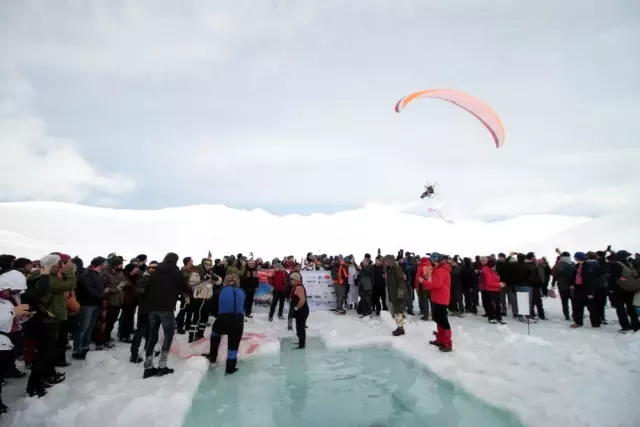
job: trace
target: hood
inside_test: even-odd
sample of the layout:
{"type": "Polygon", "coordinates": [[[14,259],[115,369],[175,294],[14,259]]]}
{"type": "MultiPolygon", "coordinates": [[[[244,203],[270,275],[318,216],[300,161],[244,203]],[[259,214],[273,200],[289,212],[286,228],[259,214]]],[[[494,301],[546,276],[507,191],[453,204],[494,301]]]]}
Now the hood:
{"type": "Polygon", "coordinates": [[[560,262],[563,262],[568,264],[572,264],[572,261],[570,256],[561,256],[560,258],[560,262]]]}
{"type": "Polygon", "coordinates": [[[27,288],[26,283],[26,278],[22,272],[16,270],[12,270],[0,275],[0,290],[22,291],[26,291],[27,288]]]}
{"type": "Polygon", "coordinates": [[[446,263],[444,263],[434,268],[434,273],[439,270],[443,270],[449,273],[450,273],[452,269],[450,264],[446,263]]]}
{"type": "Polygon", "coordinates": [[[179,271],[178,267],[175,265],[163,262],[162,262],[158,264],[158,266],[156,272],[160,274],[165,274],[169,272],[172,272],[179,271]]]}
{"type": "Polygon", "coordinates": [[[419,267],[429,266],[433,265],[428,257],[422,257],[419,262],[419,267]]]}

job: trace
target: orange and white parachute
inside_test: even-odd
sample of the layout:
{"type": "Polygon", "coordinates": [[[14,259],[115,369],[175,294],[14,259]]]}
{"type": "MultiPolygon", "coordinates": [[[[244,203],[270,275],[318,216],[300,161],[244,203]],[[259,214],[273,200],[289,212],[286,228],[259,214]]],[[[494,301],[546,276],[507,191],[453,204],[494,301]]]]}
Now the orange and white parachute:
{"type": "Polygon", "coordinates": [[[414,100],[420,98],[434,98],[444,100],[454,104],[464,109],[482,122],[492,135],[497,149],[502,146],[506,137],[504,128],[500,119],[490,106],[481,100],[476,98],[461,91],[453,89],[431,89],[411,93],[398,101],[395,107],[395,111],[399,113],[409,104],[414,100]]]}

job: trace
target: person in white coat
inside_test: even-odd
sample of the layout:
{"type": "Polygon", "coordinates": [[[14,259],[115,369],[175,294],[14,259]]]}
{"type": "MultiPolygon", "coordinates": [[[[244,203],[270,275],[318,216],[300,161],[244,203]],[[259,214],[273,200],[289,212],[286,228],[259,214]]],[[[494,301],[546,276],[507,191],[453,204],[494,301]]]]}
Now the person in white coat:
{"type": "MultiPolygon", "coordinates": [[[[1,376],[5,369],[10,366],[13,361],[13,345],[8,335],[12,330],[15,320],[25,320],[29,315],[29,305],[21,304],[14,306],[10,300],[4,299],[0,299],[0,414],[7,412],[7,408],[2,401],[2,385],[3,379],[1,376]]],[[[20,271],[11,271],[0,276],[0,290],[19,291],[24,291],[26,288],[26,278],[20,271]]]]}
{"type": "Polygon", "coordinates": [[[359,292],[356,280],[358,276],[358,272],[353,256],[349,256],[349,264],[348,271],[349,275],[348,277],[349,291],[347,297],[348,308],[357,308],[358,300],[359,296],[359,292]]]}

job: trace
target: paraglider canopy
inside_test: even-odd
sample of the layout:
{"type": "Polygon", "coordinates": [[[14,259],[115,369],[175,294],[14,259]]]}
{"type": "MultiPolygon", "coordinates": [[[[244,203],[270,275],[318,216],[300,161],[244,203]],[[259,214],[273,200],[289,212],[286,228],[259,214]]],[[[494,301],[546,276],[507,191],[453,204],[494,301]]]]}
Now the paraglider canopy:
{"type": "Polygon", "coordinates": [[[496,148],[502,147],[506,137],[504,128],[500,119],[490,106],[483,101],[461,91],[453,89],[431,89],[411,93],[398,101],[395,107],[395,111],[399,113],[414,100],[420,98],[435,98],[447,101],[461,107],[481,121],[491,134],[493,138],[496,148]]]}

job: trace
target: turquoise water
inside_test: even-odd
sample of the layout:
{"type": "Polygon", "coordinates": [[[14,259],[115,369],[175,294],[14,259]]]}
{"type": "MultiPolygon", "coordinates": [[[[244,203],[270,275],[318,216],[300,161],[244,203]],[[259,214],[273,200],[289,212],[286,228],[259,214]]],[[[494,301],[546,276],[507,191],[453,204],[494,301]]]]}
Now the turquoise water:
{"type": "MultiPolygon", "coordinates": [[[[320,341],[309,339],[305,350],[293,349],[294,341],[282,341],[280,354],[256,357],[238,362],[239,371],[231,376],[225,376],[221,367],[212,368],[201,383],[183,427],[215,426],[220,427],[393,427],[523,427],[514,415],[487,405],[393,349],[369,348],[336,351],[327,349],[320,341]]],[[[435,353],[433,357],[448,357],[435,353]]]]}

